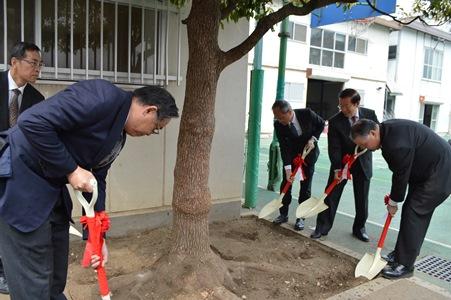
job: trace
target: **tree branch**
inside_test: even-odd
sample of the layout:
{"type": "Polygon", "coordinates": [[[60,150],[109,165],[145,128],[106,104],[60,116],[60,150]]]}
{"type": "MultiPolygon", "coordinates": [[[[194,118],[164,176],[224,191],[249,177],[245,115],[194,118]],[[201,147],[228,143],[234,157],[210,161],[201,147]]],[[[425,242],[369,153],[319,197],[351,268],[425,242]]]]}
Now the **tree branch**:
{"type": "Polygon", "coordinates": [[[396,22],[402,25],[408,25],[412,23],[417,20],[419,20],[424,24],[428,26],[440,26],[447,22],[441,22],[437,24],[430,24],[426,21],[420,16],[417,16],[408,21],[403,21],[394,16],[376,7],[370,0],[366,0],[367,3],[372,9],[381,14],[389,17],[395,21],[396,22]]]}
{"type": "MultiPolygon", "coordinates": [[[[312,0],[301,7],[294,6],[292,3],[287,4],[278,10],[260,19],[255,29],[241,44],[223,53],[221,60],[222,69],[224,68],[242,57],[251,50],[264,35],[264,34],[276,24],[280,22],[290,15],[296,15],[300,16],[308,14],[314,10],[336,2],[336,0],[312,0]]],[[[345,0],[338,2],[342,3],[354,3],[358,0],[345,0]]]]}

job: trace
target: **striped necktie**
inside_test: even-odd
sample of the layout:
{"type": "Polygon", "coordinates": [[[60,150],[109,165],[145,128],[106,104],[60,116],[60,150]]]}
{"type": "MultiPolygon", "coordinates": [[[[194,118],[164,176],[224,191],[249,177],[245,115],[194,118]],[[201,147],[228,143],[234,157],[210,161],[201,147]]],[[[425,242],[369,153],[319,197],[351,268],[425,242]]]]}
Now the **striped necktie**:
{"type": "Polygon", "coordinates": [[[9,110],[9,123],[10,127],[12,127],[17,123],[17,119],[19,115],[19,104],[18,100],[19,96],[21,93],[19,89],[13,89],[13,91],[14,93],[10,103],[9,110]]]}

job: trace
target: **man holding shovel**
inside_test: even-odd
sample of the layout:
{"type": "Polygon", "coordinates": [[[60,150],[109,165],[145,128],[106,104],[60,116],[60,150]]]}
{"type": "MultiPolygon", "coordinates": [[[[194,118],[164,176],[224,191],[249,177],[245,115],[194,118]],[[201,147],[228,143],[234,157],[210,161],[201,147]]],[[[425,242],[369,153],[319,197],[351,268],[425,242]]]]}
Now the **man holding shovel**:
{"type": "Polygon", "coordinates": [[[353,126],[351,132],[352,138],[355,143],[370,150],[381,149],[384,158],[393,174],[389,201],[387,207],[389,213],[394,216],[398,209],[398,203],[404,202],[402,209],[400,228],[394,252],[389,256],[388,265],[382,272],[383,276],[387,278],[399,278],[412,276],[415,260],[419,253],[435,208],[451,195],[451,147],[446,141],[426,126],[413,121],[396,119],[385,121],[379,125],[371,120],[362,119],[353,126]]]}
{"type": "MultiPolygon", "coordinates": [[[[328,151],[331,164],[330,173],[327,185],[328,186],[336,179],[343,178],[341,172],[346,163],[342,161],[345,156],[354,154],[355,149],[355,145],[349,136],[352,124],[361,118],[366,118],[378,122],[375,112],[372,110],[360,107],[360,95],[356,90],[348,88],[342,91],[339,95],[339,103],[338,107],[340,111],[329,120],[328,137],[328,151]]],[[[356,213],[352,230],[353,236],[365,242],[369,241],[368,235],[366,234],[365,225],[368,215],[368,195],[371,177],[372,177],[372,153],[368,151],[359,157],[350,170],[352,177],[356,213]]],[[[340,199],[347,181],[347,177],[340,182],[325,200],[326,204],[329,208],[318,214],[317,218],[315,231],[311,234],[311,238],[316,239],[328,234],[332,227],[340,199]]]]}
{"type": "MultiPolygon", "coordinates": [[[[95,211],[100,212],[105,211],[105,196],[107,172],[125,143],[126,135],[137,136],[156,134],[168,124],[171,119],[178,116],[178,109],[172,96],[160,87],[143,87],[129,93],[104,80],[87,80],[75,84],[27,110],[21,114],[16,125],[0,140],[2,145],[0,160],[0,252],[5,259],[4,264],[12,300],[62,300],[66,299],[63,293],[66,282],[68,262],[69,226],[72,204],[66,185],[68,183],[76,190],[84,192],[93,192],[93,179],[97,180],[98,194],[95,211]]],[[[98,257],[92,256],[92,267],[98,266],[100,262],[98,257]]]]}
{"type": "MultiPolygon", "coordinates": [[[[299,170],[300,174],[303,178],[301,178],[299,197],[298,202],[301,203],[310,198],[312,179],[314,172],[314,166],[319,155],[319,150],[316,146],[324,127],[325,121],[310,109],[295,109],[294,111],[288,101],[282,100],[276,100],[272,107],[275,120],[274,127],[280,145],[282,160],[284,165],[283,178],[280,189],[282,190],[286,183],[295,179],[291,177],[291,170],[295,168],[294,163],[295,158],[301,153],[306,145],[314,148],[306,158],[305,163],[299,170]]],[[[288,221],[288,212],[292,197],[291,194],[291,185],[282,200],[282,206],[279,210],[280,214],[273,222],[275,224],[280,224],[288,221]]],[[[298,231],[304,229],[304,220],[298,217],[293,228],[298,231]]]]}

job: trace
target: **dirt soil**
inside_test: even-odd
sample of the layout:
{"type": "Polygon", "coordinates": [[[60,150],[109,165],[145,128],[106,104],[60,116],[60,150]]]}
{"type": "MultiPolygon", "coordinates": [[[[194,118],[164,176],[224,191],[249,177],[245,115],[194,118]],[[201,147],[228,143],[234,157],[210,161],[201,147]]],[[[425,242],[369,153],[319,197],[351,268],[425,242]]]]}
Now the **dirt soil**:
{"type": "MultiPolygon", "coordinates": [[[[211,247],[225,262],[236,284],[236,288],[232,292],[243,299],[324,299],[361,284],[364,280],[354,278],[354,269],[358,261],[289,230],[269,224],[265,221],[260,221],[254,218],[244,218],[234,221],[213,223],[210,227],[211,247]]],[[[108,242],[110,257],[107,266],[107,273],[114,300],[119,299],[114,297],[115,289],[130,284],[130,280],[143,273],[168,249],[171,233],[169,228],[161,228],[142,232],[138,232],[119,238],[110,238],[108,242]]],[[[68,282],[65,294],[75,300],[99,299],[94,270],[82,268],[80,264],[84,246],[81,241],[71,242],[68,282]]],[[[200,293],[203,299],[213,299],[214,290],[200,293]]],[[[153,299],[153,295],[143,295],[143,298],[153,299]]],[[[159,295],[158,300],[171,298],[159,295]]]]}

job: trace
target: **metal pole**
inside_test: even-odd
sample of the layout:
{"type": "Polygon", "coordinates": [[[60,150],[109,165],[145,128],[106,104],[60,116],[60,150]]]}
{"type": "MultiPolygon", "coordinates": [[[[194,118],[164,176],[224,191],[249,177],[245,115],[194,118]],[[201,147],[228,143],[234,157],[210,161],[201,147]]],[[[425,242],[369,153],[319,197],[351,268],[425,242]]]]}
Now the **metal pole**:
{"type": "Polygon", "coordinates": [[[260,137],[261,122],[262,102],[263,92],[264,72],[262,68],[262,60],[263,38],[256,44],[254,51],[254,56],[253,69],[251,73],[250,100],[249,115],[248,124],[247,143],[246,171],[245,176],[245,202],[243,207],[250,208],[255,208],[256,204],[258,183],[259,163],[260,137]]]}
{"type": "MultiPolygon", "coordinates": [[[[280,39],[279,63],[278,70],[278,76],[277,87],[276,100],[284,100],[285,76],[286,62],[287,40],[289,36],[288,27],[289,23],[289,19],[287,18],[282,21],[279,35],[280,39]]],[[[270,146],[268,168],[268,182],[267,189],[274,192],[276,184],[281,180],[280,168],[281,164],[279,143],[274,132],[272,142],[270,146]]]]}

